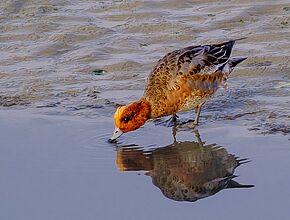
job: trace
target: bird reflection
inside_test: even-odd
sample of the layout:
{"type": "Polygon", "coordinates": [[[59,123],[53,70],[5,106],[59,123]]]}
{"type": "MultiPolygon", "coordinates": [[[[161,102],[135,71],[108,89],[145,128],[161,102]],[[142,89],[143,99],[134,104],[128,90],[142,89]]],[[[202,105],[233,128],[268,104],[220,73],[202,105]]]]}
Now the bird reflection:
{"type": "Polygon", "coordinates": [[[146,175],[150,176],[154,185],[158,187],[166,197],[176,201],[195,201],[215,194],[223,189],[232,188],[250,188],[254,185],[243,185],[233,180],[236,176],[234,174],[235,169],[242,164],[247,163],[248,159],[241,159],[232,154],[229,154],[226,149],[215,144],[206,144],[202,142],[197,132],[197,141],[174,142],[173,144],[164,147],[153,149],[146,149],[136,146],[125,146],[117,149],[117,154],[116,163],[119,170],[124,171],[138,171],[142,170],[146,171],[146,175]]]}

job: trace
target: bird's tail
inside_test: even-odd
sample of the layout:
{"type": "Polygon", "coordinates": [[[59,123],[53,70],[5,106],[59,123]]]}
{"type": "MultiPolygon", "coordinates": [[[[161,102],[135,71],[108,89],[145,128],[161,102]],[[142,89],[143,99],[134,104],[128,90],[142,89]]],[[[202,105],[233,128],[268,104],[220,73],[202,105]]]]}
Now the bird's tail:
{"type": "Polygon", "coordinates": [[[234,67],[243,61],[247,59],[247,57],[242,57],[244,58],[230,58],[228,61],[218,68],[218,70],[222,71],[226,76],[230,76],[228,75],[233,71],[234,67]]]}
{"type": "Polygon", "coordinates": [[[227,188],[226,186],[227,189],[232,188],[251,188],[255,186],[253,185],[249,185],[241,184],[233,180],[230,180],[228,183],[227,188]]]}
{"type": "Polygon", "coordinates": [[[232,58],[228,61],[228,65],[233,68],[234,67],[238,64],[247,59],[247,57],[242,57],[244,58],[232,58]]]}

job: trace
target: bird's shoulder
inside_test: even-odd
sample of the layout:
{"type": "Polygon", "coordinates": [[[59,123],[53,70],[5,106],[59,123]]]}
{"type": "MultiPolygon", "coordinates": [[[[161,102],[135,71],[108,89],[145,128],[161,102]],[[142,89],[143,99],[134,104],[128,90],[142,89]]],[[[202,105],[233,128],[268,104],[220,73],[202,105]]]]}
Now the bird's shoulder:
{"type": "Polygon", "coordinates": [[[226,62],[229,58],[232,46],[229,41],[223,44],[191,46],[176,50],[167,54],[161,59],[159,60],[154,68],[149,75],[147,81],[147,85],[145,91],[152,90],[156,91],[164,88],[169,89],[184,81],[184,79],[193,77],[197,79],[197,75],[213,74],[218,70],[219,66],[226,62]]]}

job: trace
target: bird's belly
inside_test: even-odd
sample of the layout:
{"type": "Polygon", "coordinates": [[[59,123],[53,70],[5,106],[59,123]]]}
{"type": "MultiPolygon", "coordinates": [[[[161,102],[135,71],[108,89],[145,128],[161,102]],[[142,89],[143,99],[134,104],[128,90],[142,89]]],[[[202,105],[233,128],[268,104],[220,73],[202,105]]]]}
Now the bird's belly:
{"type": "Polygon", "coordinates": [[[184,100],[183,104],[179,109],[179,111],[187,111],[191,110],[195,108],[199,105],[207,100],[211,95],[212,94],[207,94],[199,95],[196,94],[192,95],[188,97],[184,100]]]}
{"type": "Polygon", "coordinates": [[[186,100],[185,100],[184,104],[180,107],[179,111],[187,111],[191,110],[195,108],[201,103],[202,103],[202,98],[198,97],[193,97],[195,98],[189,98],[186,100]]]}

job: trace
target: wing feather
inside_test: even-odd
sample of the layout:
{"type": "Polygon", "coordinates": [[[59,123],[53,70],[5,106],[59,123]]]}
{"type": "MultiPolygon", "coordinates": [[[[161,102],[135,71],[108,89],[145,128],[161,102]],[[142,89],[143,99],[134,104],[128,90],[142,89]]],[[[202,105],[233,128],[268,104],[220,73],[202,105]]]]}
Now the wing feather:
{"type": "MultiPolygon", "coordinates": [[[[221,81],[222,75],[222,71],[221,67],[225,65],[229,60],[233,46],[236,41],[233,40],[220,44],[208,45],[190,46],[182,49],[176,50],[164,56],[157,64],[149,76],[144,94],[144,96],[156,109],[165,107],[168,108],[167,104],[172,102],[173,106],[178,98],[172,98],[172,96],[177,96],[186,94],[190,95],[192,91],[197,90],[200,92],[206,92],[207,89],[211,95],[218,87],[218,81],[221,81]],[[170,102],[167,100],[172,99],[170,102]]],[[[175,111],[174,105],[170,111],[175,111]]],[[[163,114],[168,114],[168,112],[164,112],[163,114]]]]}

